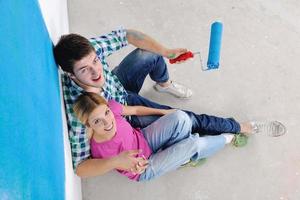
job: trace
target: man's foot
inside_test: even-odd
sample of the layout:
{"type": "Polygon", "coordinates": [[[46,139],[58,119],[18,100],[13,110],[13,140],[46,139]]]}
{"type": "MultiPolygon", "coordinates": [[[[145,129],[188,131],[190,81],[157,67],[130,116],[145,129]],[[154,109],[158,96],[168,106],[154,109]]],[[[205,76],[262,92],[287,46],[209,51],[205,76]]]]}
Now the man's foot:
{"type": "Polygon", "coordinates": [[[272,121],[270,122],[252,122],[250,123],[252,127],[252,132],[255,133],[261,133],[269,135],[267,136],[277,137],[285,134],[286,132],[286,127],[280,122],[276,121],[272,121]]]}
{"type": "Polygon", "coordinates": [[[168,93],[173,95],[179,98],[188,98],[192,96],[192,91],[188,88],[185,86],[180,84],[173,81],[171,81],[169,85],[164,87],[162,86],[157,83],[153,86],[156,91],[164,93],[168,93]]]}

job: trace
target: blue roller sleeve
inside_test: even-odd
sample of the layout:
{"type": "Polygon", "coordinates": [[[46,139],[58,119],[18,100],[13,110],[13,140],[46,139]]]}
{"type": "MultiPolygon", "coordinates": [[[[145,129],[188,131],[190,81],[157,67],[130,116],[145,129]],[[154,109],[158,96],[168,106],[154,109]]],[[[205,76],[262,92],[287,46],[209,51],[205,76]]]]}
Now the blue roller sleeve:
{"type": "Polygon", "coordinates": [[[209,48],[209,52],[207,64],[207,68],[210,69],[216,69],[219,67],[220,53],[221,47],[222,33],[223,27],[222,23],[218,22],[214,22],[211,26],[210,43],[209,48]]]}

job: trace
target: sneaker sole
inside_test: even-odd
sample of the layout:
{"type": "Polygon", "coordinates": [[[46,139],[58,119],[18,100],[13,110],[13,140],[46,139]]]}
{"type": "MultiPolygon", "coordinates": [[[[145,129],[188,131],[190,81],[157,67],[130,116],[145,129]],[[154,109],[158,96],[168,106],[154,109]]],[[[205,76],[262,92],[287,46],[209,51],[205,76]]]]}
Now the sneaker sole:
{"type": "Polygon", "coordinates": [[[178,96],[170,92],[165,91],[161,91],[156,88],[155,85],[153,87],[155,91],[160,92],[158,93],[163,93],[168,94],[180,99],[191,99],[192,95],[188,97],[184,97],[178,96]]]}

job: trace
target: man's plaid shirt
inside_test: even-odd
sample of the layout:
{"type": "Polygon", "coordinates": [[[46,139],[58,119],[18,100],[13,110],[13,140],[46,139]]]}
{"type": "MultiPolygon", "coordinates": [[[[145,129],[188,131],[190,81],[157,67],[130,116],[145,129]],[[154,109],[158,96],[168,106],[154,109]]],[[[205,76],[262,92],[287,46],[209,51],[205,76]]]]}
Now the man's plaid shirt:
{"type": "MultiPolygon", "coordinates": [[[[63,72],[61,76],[64,101],[66,110],[69,138],[71,146],[73,165],[74,169],[83,161],[90,157],[90,148],[89,141],[87,137],[86,130],[85,126],[77,119],[73,110],[73,105],[75,100],[85,91],[79,86],[64,73],[63,72]]],[[[126,104],[126,98],[127,94],[124,88],[121,83],[118,79],[110,70],[105,58],[110,55],[114,52],[128,45],[128,42],[126,36],[126,31],[122,28],[121,28],[106,35],[100,36],[96,38],[91,38],[90,41],[93,46],[94,47],[103,67],[103,71],[105,79],[105,84],[103,87],[103,92],[100,94],[108,100],[113,99],[122,104],[126,104]]]]}

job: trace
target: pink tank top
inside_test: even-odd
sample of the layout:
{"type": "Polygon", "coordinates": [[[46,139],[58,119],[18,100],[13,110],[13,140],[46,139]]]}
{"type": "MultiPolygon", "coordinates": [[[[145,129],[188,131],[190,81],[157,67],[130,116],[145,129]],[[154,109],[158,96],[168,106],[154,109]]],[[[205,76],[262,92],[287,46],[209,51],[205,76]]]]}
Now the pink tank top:
{"type": "MultiPolygon", "coordinates": [[[[134,129],[126,120],[122,115],[122,106],[117,102],[113,100],[108,101],[108,105],[114,115],[116,122],[116,134],[111,140],[99,143],[92,138],[90,144],[91,142],[91,152],[93,158],[109,158],[115,156],[124,151],[129,150],[134,150],[141,149],[142,151],[138,156],[143,156],[148,159],[152,152],[149,146],[140,129],[134,129]]],[[[138,180],[140,175],[136,174],[136,175],[128,171],[120,170],[116,170],[120,173],[126,176],[131,179],[138,180]]]]}

